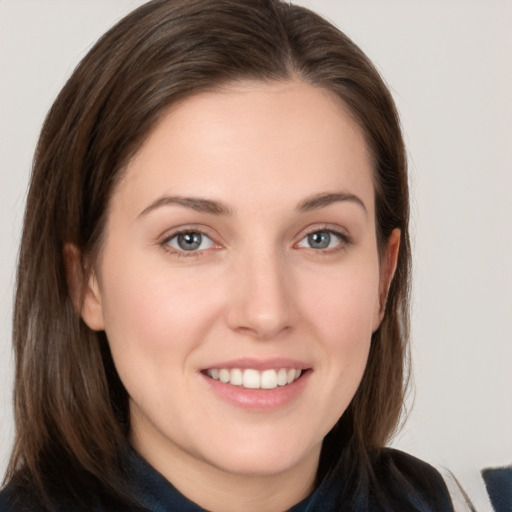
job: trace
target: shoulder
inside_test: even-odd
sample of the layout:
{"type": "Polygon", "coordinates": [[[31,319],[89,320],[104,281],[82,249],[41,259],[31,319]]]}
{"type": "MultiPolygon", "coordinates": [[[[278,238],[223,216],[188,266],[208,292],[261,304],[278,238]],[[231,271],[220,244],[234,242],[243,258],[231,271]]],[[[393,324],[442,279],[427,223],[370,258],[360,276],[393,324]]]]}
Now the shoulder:
{"type": "Polygon", "coordinates": [[[0,512],[14,512],[15,508],[15,504],[14,499],[11,492],[9,488],[5,488],[0,491],[0,512]]]}
{"type": "Polygon", "coordinates": [[[0,491],[0,512],[45,512],[46,509],[34,500],[28,499],[26,498],[27,494],[18,490],[13,485],[8,485],[0,491]]]}
{"type": "Polygon", "coordinates": [[[298,509],[310,512],[342,511],[353,512],[455,512],[444,480],[439,472],[429,464],[406,453],[388,448],[384,448],[367,453],[363,460],[358,461],[354,455],[346,451],[330,470],[315,492],[306,503],[306,508],[298,509]]]}
{"type": "Polygon", "coordinates": [[[145,508],[133,502],[121,501],[114,497],[103,495],[100,500],[100,494],[91,491],[91,499],[89,503],[78,502],[65,496],[54,496],[52,499],[52,505],[48,507],[43,505],[41,501],[34,492],[30,485],[20,487],[8,484],[5,488],[0,489],[0,512],[111,512],[148,512],[145,508]]]}
{"type": "MultiPolygon", "coordinates": [[[[30,485],[20,486],[16,486],[8,483],[7,486],[0,491],[0,512],[61,512],[73,510],[75,512],[81,511],[83,508],[72,506],[71,507],[57,501],[54,506],[49,508],[43,505],[41,501],[36,495],[30,485]]],[[[102,512],[102,509],[95,509],[94,512],[102,512]]],[[[93,512],[89,508],[88,511],[93,512]]]]}
{"type": "Polygon", "coordinates": [[[372,456],[372,466],[375,471],[382,474],[379,476],[384,477],[391,470],[396,476],[400,476],[412,482],[419,480],[419,483],[426,481],[434,485],[443,483],[443,479],[439,472],[432,466],[426,462],[402,451],[390,448],[384,448],[372,456]]]}
{"type": "Polygon", "coordinates": [[[11,489],[8,487],[0,490],[0,512],[13,512],[18,509],[19,509],[16,505],[16,501],[14,497],[11,489]]]}
{"type": "Polygon", "coordinates": [[[384,501],[403,506],[405,510],[430,510],[438,512],[452,512],[453,508],[449,492],[442,476],[436,469],[429,464],[411,455],[395,449],[385,448],[377,452],[372,458],[372,469],[375,485],[373,495],[374,501],[380,503],[384,501]]]}

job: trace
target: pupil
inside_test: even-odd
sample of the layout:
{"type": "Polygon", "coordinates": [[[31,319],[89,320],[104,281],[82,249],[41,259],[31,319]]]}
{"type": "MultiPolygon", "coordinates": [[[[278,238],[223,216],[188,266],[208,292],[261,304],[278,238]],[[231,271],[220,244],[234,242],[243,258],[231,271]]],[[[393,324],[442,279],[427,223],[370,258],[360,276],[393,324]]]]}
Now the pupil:
{"type": "Polygon", "coordinates": [[[323,249],[328,247],[330,243],[331,235],[327,232],[316,232],[308,235],[308,242],[312,248],[323,249]]]}
{"type": "Polygon", "coordinates": [[[192,233],[185,233],[178,235],[178,244],[180,248],[186,251],[195,250],[201,245],[202,237],[200,233],[190,232],[192,233]]]}

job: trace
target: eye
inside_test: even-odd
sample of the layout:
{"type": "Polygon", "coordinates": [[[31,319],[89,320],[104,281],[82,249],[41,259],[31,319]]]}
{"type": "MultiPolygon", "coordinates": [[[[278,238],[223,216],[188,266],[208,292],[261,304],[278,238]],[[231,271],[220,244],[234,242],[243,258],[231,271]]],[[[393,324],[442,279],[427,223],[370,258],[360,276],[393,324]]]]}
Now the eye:
{"type": "Polygon", "coordinates": [[[165,242],[170,247],[179,251],[186,251],[188,252],[204,250],[211,248],[214,244],[212,240],[206,235],[197,231],[188,231],[175,234],[165,242]]]}
{"type": "Polygon", "coordinates": [[[320,230],[307,234],[297,245],[298,247],[302,247],[315,249],[322,250],[335,248],[339,246],[344,242],[344,237],[340,234],[330,230],[320,230]]]}

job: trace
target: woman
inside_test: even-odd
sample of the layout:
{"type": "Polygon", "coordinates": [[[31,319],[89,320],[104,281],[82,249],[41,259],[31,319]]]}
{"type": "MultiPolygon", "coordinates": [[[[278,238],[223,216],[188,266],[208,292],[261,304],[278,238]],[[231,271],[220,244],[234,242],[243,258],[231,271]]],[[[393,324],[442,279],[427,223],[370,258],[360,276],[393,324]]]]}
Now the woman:
{"type": "Polygon", "coordinates": [[[409,248],[406,158],[397,115],[391,96],[370,62],[346,36],[312,12],[277,0],[157,0],[143,5],[110,30],[85,57],[60,94],[46,119],[36,153],[19,260],[14,336],[16,355],[16,440],[0,503],[4,510],[311,510],[453,510],[445,487],[436,471],[411,456],[384,448],[399,419],[404,393],[408,327],[409,248]]]}

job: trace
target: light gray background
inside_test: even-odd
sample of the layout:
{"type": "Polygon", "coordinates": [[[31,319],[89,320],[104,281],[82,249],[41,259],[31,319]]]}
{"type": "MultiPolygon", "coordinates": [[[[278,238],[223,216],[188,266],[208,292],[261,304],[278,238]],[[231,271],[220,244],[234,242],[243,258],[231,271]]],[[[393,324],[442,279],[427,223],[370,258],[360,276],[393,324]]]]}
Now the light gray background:
{"type": "MultiPolygon", "coordinates": [[[[489,509],[478,472],[486,466],[512,463],[512,115],[512,1],[506,0],[301,0],[304,4],[325,15],[357,42],[381,70],[394,95],[401,112],[410,159],[414,251],[413,346],[415,385],[414,407],[395,445],[436,465],[454,471],[480,510],[489,509]]],[[[45,113],[74,66],[101,34],[127,12],[143,2],[135,0],[0,0],[0,473],[5,467],[13,435],[11,400],[13,362],[10,348],[12,300],[16,257],[32,154],[45,113]]]]}

